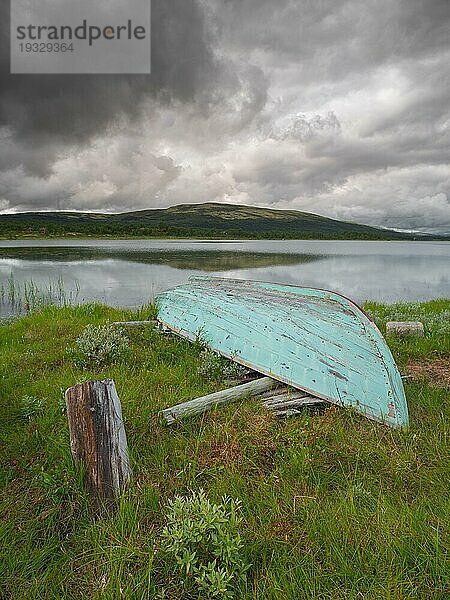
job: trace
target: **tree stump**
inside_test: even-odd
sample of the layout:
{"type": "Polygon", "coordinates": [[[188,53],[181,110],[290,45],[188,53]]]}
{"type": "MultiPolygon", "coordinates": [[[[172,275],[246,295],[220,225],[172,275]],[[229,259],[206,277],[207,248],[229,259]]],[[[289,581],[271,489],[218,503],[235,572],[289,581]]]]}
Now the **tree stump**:
{"type": "Polygon", "coordinates": [[[120,403],[113,379],[102,381],[90,381],[73,386],[67,390],[65,396],[70,436],[71,453],[77,468],[82,468],[85,487],[96,507],[105,506],[113,509],[117,497],[121,494],[131,479],[132,474],[129,462],[126,436],[120,403]]]}

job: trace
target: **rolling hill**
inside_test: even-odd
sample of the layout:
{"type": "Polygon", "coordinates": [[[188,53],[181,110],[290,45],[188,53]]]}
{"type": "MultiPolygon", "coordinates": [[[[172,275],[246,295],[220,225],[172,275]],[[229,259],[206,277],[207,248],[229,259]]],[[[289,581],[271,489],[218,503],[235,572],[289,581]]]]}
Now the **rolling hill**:
{"type": "MultiPolygon", "coordinates": [[[[214,203],[205,204],[183,204],[164,209],[152,209],[114,214],[70,212],[32,212],[0,215],[0,237],[4,239],[8,238],[63,237],[133,237],[137,238],[156,237],[220,238],[313,239],[418,239],[410,234],[342,221],[332,219],[310,213],[288,210],[279,210],[237,205],[214,203]]],[[[419,239],[432,239],[422,235],[419,239]]]]}

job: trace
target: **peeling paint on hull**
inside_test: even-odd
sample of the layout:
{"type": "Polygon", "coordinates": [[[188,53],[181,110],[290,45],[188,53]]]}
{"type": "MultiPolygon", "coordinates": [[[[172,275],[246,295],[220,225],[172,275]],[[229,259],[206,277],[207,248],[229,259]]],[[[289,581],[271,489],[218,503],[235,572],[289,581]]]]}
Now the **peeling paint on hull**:
{"type": "Polygon", "coordinates": [[[171,330],[191,340],[201,337],[210,347],[223,355],[292,386],[336,404],[351,407],[367,417],[395,427],[408,426],[408,412],[402,380],[386,342],[375,325],[354,302],[334,292],[269,283],[204,277],[191,278],[189,283],[163,293],[157,298],[158,320],[171,330]]]}

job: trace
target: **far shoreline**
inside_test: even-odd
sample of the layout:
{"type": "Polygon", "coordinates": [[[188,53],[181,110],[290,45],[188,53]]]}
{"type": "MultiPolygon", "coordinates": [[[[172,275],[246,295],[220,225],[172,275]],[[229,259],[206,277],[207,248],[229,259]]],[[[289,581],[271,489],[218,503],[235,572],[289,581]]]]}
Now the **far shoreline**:
{"type": "Polygon", "coordinates": [[[133,236],[83,235],[50,236],[19,235],[12,237],[2,237],[0,234],[0,242],[27,241],[135,241],[194,241],[206,243],[223,242],[233,243],[237,242],[258,241],[276,242],[287,241],[334,241],[359,242],[450,242],[450,236],[423,237],[399,239],[390,237],[382,238],[352,237],[266,237],[231,237],[226,236],[222,237],[186,236],[147,236],[137,237],[133,236]]]}

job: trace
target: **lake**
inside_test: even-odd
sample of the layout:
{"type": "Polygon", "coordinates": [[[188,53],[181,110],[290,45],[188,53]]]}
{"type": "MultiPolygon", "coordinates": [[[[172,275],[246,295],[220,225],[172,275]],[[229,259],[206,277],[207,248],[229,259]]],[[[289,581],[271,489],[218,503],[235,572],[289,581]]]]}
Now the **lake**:
{"type": "Polygon", "coordinates": [[[137,307],[154,299],[159,292],[187,281],[191,275],[204,274],[235,278],[261,280],[334,290],[359,302],[369,299],[384,302],[427,300],[440,297],[450,297],[450,242],[354,241],[271,241],[261,240],[239,241],[153,240],[121,240],[31,241],[0,241],[0,290],[4,290],[0,311],[6,315],[11,308],[6,305],[11,276],[19,288],[31,280],[40,289],[63,285],[66,296],[81,302],[97,300],[115,306],[137,307]]]}

